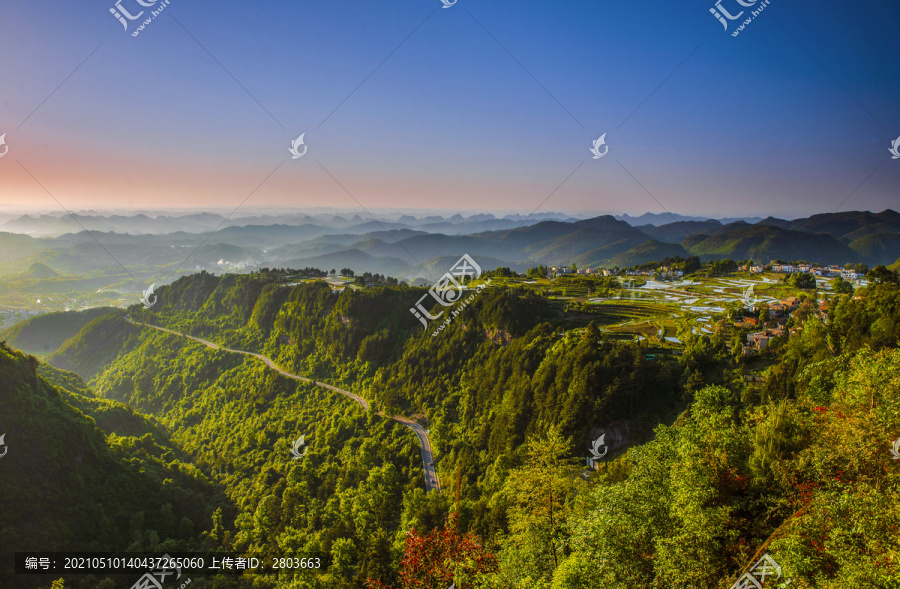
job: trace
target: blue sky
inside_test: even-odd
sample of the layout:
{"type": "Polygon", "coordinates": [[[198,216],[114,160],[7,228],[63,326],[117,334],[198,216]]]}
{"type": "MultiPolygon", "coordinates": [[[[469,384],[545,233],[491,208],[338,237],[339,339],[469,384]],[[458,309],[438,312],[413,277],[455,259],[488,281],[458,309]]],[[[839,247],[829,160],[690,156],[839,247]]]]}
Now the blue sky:
{"type": "MultiPolygon", "coordinates": [[[[735,39],[708,13],[714,2],[571,1],[566,3],[461,0],[446,10],[439,0],[375,2],[192,2],[175,0],[135,38],[109,13],[112,0],[49,4],[10,0],[0,4],[0,127],[11,152],[0,161],[0,206],[58,206],[39,183],[67,208],[104,207],[156,208],[262,206],[492,210],[634,213],[669,211],[699,215],[771,214],[789,216],[833,211],[852,193],[840,210],[900,207],[900,160],[891,160],[888,149],[900,130],[900,5],[887,2],[832,3],[774,0],[735,39]],[[590,143],[604,132],[610,151],[602,160],[591,160],[590,143]],[[309,149],[304,159],[291,160],[287,148],[301,132],[309,149]]],[[[140,7],[135,0],[120,3],[134,14],[140,7]]],[[[721,3],[736,13],[736,0],[721,3]]]]}

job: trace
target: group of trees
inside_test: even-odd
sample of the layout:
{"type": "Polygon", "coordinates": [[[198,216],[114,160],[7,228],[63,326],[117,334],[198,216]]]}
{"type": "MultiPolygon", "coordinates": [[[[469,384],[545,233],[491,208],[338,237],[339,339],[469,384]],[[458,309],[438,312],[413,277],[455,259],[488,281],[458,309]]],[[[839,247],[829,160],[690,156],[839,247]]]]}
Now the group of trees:
{"type": "Polygon", "coordinates": [[[900,282],[900,278],[897,272],[889,269],[883,265],[878,265],[866,274],[867,279],[868,279],[879,284],[897,284],[900,282]]]}
{"type": "MultiPolygon", "coordinates": [[[[216,532],[216,521],[221,521],[223,513],[234,514],[228,499],[169,437],[159,423],[122,404],[96,397],[75,374],[54,369],[0,343],[0,404],[3,414],[4,451],[0,491],[5,506],[0,512],[0,542],[7,554],[0,564],[0,586],[20,589],[48,586],[56,575],[25,576],[12,573],[12,551],[137,551],[184,552],[222,549],[222,532],[216,532]]],[[[66,587],[81,589],[111,589],[120,586],[121,577],[95,574],[70,578],[66,587]]]]}
{"type": "Polygon", "coordinates": [[[673,257],[666,257],[661,260],[638,265],[633,268],[637,270],[652,270],[661,267],[667,267],[675,269],[679,269],[683,271],[685,275],[693,273],[700,269],[702,265],[698,256],[691,256],[684,258],[678,255],[673,257]]]}
{"type": "Polygon", "coordinates": [[[784,283],[795,288],[807,290],[816,288],[816,278],[811,273],[806,272],[802,273],[793,273],[786,275],[783,279],[784,283]]]}
{"type": "Polygon", "coordinates": [[[498,267],[494,270],[490,270],[483,272],[482,277],[487,278],[491,277],[510,278],[517,277],[518,273],[515,272],[508,267],[498,267]]]}
{"type": "MultiPolygon", "coordinates": [[[[278,375],[253,358],[210,349],[176,336],[148,330],[127,331],[111,349],[100,345],[118,315],[91,323],[66,347],[60,361],[87,349],[117,350],[89,382],[91,388],[153,418],[127,420],[140,437],[124,445],[141,466],[168,443],[215,486],[195,514],[171,501],[175,519],[188,518],[183,530],[154,505],[143,509],[154,530],[239,551],[321,556],[326,566],[309,586],[442,587],[616,589],[623,587],[728,587],[760,550],[768,550],[799,587],[891,587],[900,573],[889,552],[900,516],[900,482],[886,449],[900,430],[900,286],[887,278],[833,300],[826,325],[813,312],[797,319],[798,334],[770,347],[764,383],[745,383],[741,365],[727,349],[725,331],[687,335],[681,356],[661,355],[642,344],[611,340],[594,325],[575,331],[547,300],[519,287],[483,290],[439,337],[432,337],[407,311],[427,290],[393,285],[335,293],[321,281],[287,287],[265,274],[218,277],[200,274],[183,278],[162,290],[155,308],[129,310],[135,318],[269,356],[286,370],[349,388],[386,413],[416,415],[429,429],[445,494],[424,493],[419,449],[412,432],[334,393],[278,375]],[[578,465],[603,429],[625,431],[595,474],[578,465]],[[303,433],[310,449],[302,460],[292,460],[290,446],[303,433]]],[[[259,589],[308,586],[296,578],[268,577],[253,580],[259,589]]]]}
{"type": "Polygon", "coordinates": [[[542,265],[536,266],[538,267],[528,269],[526,272],[526,277],[530,279],[541,279],[546,277],[549,272],[549,268],[542,265]]]}
{"type": "Polygon", "coordinates": [[[355,278],[355,284],[359,286],[396,286],[401,283],[396,278],[389,276],[385,276],[381,274],[374,274],[369,272],[365,272],[355,278]]]}
{"type": "Polygon", "coordinates": [[[328,274],[327,272],[317,268],[307,267],[300,269],[282,268],[278,269],[262,268],[258,271],[253,273],[270,278],[290,276],[320,277],[325,278],[328,274]]]}

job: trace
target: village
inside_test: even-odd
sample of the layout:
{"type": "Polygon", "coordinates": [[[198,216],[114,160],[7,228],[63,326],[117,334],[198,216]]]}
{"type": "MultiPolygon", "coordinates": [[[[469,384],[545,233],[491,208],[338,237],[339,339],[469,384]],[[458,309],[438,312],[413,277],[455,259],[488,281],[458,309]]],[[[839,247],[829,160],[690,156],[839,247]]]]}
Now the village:
{"type": "Polygon", "coordinates": [[[803,329],[803,323],[811,316],[827,321],[831,300],[838,294],[851,294],[855,288],[867,285],[863,266],[818,265],[800,262],[788,263],[774,260],[764,265],[748,262],[714,261],[703,264],[695,259],[637,265],[630,268],[582,267],[561,265],[536,268],[528,271],[526,283],[558,300],[567,302],[567,311],[580,314],[586,320],[599,315],[602,331],[617,339],[651,340],[665,347],[680,348],[688,334],[712,336],[725,330],[729,348],[746,357],[758,356],[771,344],[774,338],[789,337],[803,329]],[[583,282],[566,283],[566,277],[618,278],[619,287],[605,290],[597,282],[596,291],[583,282]]]}
{"type": "MultiPolygon", "coordinates": [[[[772,260],[768,265],[757,265],[745,264],[738,266],[739,269],[754,274],[762,274],[768,272],[779,274],[810,274],[817,277],[827,278],[840,277],[845,280],[857,280],[862,276],[857,270],[833,265],[822,267],[816,265],[799,263],[795,264],[784,263],[772,260]]],[[[548,268],[550,277],[568,274],[598,275],[607,277],[614,276],[646,276],[661,279],[683,278],[684,274],[684,269],[661,265],[653,269],[641,269],[631,268],[627,269],[598,267],[592,268],[585,266],[578,268],[573,264],[569,266],[553,266],[548,268]]]]}

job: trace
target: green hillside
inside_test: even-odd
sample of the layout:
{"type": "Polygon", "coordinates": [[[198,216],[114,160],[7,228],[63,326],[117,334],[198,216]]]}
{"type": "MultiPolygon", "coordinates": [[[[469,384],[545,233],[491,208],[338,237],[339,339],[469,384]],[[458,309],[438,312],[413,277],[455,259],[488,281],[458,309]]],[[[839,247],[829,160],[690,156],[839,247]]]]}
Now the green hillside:
{"type": "Polygon", "coordinates": [[[539,242],[527,248],[529,259],[537,263],[543,263],[551,265],[561,265],[574,260],[588,258],[588,261],[582,263],[594,265],[601,260],[590,260],[591,255],[600,248],[605,248],[607,256],[624,251],[646,241],[646,235],[632,228],[611,230],[598,229],[591,227],[582,227],[570,234],[544,242],[539,242]]]}
{"type": "Polygon", "coordinates": [[[645,225],[638,226],[637,228],[652,238],[663,242],[672,243],[678,243],[693,235],[709,233],[722,227],[722,223],[716,220],[711,219],[706,221],[682,221],[670,223],[661,226],[645,225]]]}
{"type": "Polygon", "coordinates": [[[48,355],[57,350],[65,341],[73,336],[90,322],[115,310],[107,307],[77,311],[57,312],[33,317],[0,331],[0,341],[6,341],[10,346],[34,355],[48,355]]]}
{"type": "Polygon", "coordinates": [[[710,238],[710,235],[702,233],[700,234],[696,234],[686,238],[680,243],[682,247],[689,251],[696,245],[710,238]]]}
{"type": "Polygon", "coordinates": [[[14,233],[0,232],[0,264],[5,264],[23,261],[38,253],[44,247],[46,247],[46,241],[41,239],[35,239],[26,235],[22,235],[14,233]]]}
{"type": "Polygon", "coordinates": [[[879,233],[871,234],[853,241],[848,245],[855,251],[872,267],[879,265],[887,265],[896,260],[897,252],[900,251],[900,232],[894,232],[892,233],[879,233]]]}
{"type": "Polygon", "coordinates": [[[117,356],[127,341],[136,335],[136,330],[122,320],[124,314],[123,310],[115,309],[100,316],[86,324],[74,335],[62,343],[46,360],[58,369],[74,372],[87,381],[101,370],[105,364],[117,356]]]}
{"type": "MultiPolygon", "coordinates": [[[[226,501],[196,468],[183,462],[183,454],[152,434],[134,427],[134,436],[105,435],[93,418],[78,409],[78,404],[96,401],[56,389],[38,374],[38,361],[0,344],[0,393],[6,454],[0,463],[0,494],[6,507],[0,511],[0,546],[4,556],[0,565],[0,586],[27,589],[48,585],[55,577],[14,576],[11,571],[12,551],[115,550],[198,550],[218,508],[231,513],[226,501]]],[[[84,589],[113,589],[121,582],[94,575],[69,579],[65,587],[84,589]]],[[[143,419],[122,405],[117,410],[123,418],[139,424],[143,419]]]]}
{"type": "Polygon", "coordinates": [[[363,251],[356,249],[350,249],[324,254],[292,259],[285,262],[283,266],[298,268],[309,266],[326,269],[348,267],[358,273],[365,271],[393,276],[404,275],[410,271],[410,265],[402,259],[391,257],[374,257],[363,251]]]}
{"type": "Polygon", "coordinates": [[[691,254],[700,256],[703,260],[719,258],[730,258],[736,260],[751,259],[759,263],[767,263],[773,259],[796,260],[805,260],[813,262],[842,264],[859,261],[859,255],[850,248],[831,236],[823,234],[808,234],[766,225],[755,225],[713,235],[702,241],[692,244],[687,248],[691,254]]]}
{"type": "MultiPolygon", "coordinates": [[[[867,211],[847,211],[836,213],[824,213],[789,221],[779,220],[778,225],[786,229],[813,234],[825,233],[848,242],[879,233],[894,233],[900,230],[900,213],[888,209],[879,213],[874,213],[867,211]]],[[[762,222],[767,223],[768,219],[762,222]]]]}
{"type": "Polygon", "coordinates": [[[676,243],[664,243],[654,240],[650,240],[623,253],[615,255],[603,265],[607,267],[613,267],[628,268],[633,266],[650,262],[663,260],[668,257],[673,258],[677,256],[684,258],[691,256],[682,246],[676,243]]]}
{"type": "MultiPolygon", "coordinates": [[[[900,569],[892,560],[900,514],[900,474],[888,451],[900,428],[900,286],[888,284],[856,289],[855,298],[831,296],[827,323],[809,312],[791,319],[794,336],[774,340],[759,358],[744,358],[734,352],[735,341],[723,326],[708,335],[683,335],[684,349],[673,355],[651,345],[616,341],[594,325],[573,330],[555,300],[520,287],[487,287],[435,337],[407,311],[426,291],[420,288],[382,287],[335,293],[322,281],[282,287],[279,271],[241,275],[193,274],[160,289],[157,306],[129,308],[132,318],[270,357],[283,369],[343,387],[370,400],[369,413],[343,395],[282,376],[255,358],[220,350],[107,315],[84,328],[53,357],[57,363],[87,362],[84,349],[104,359],[89,381],[98,398],[81,397],[76,404],[109,431],[157,428],[221,489],[234,511],[220,536],[231,550],[261,554],[320,554],[325,566],[302,581],[271,577],[256,579],[253,589],[447,586],[464,578],[467,587],[606,589],[641,587],[714,589],[731,586],[742,570],[767,550],[799,588],[892,587],[900,580],[900,569]],[[377,413],[413,415],[428,429],[444,493],[425,492],[418,444],[411,431],[377,413]],[[580,468],[603,430],[610,450],[595,473],[580,468]],[[293,461],[290,444],[304,434],[309,454],[293,461]],[[146,421],[126,416],[122,403],[149,416],[146,421]],[[744,371],[764,375],[762,382],[745,382],[744,371]]],[[[79,389],[72,376],[54,373],[51,377],[79,389]]]]}
{"type": "Polygon", "coordinates": [[[40,279],[45,279],[57,277],[58,273],[42,263],[36,262],[29,267],[28,271],[24,274],[23,278],[40,279]]]}
{"type": "MultiPolygon", "coordinates": [[[[128,341],[122,353],[95,381],[104,395],[151,413],[172,431],[173,440],[195,457],[196,464],[210,475],[242,509],[230,536],[232,549],[268,558],[287,554],[322,557],[327,562],[348,562],[317,578],[327,586],[360,586],[368,578],[391,579],[394,545],[410,525],[438,524],[428,513],[440,496],[424,497],[422,467],[416,436],[396,422],[368,413],[341,395],[277,375],[255,359],[219,351],[174,336],[144,329],[138,339],[128,341]],[[291,443],[303,434],[308,452],[301,462],[291,459],[291,443]]],[[[81,335],[92,345],[102,334],[92,330],[81,335]]],[[[272,579],[259,587],[276,587],[272,579]]]]}

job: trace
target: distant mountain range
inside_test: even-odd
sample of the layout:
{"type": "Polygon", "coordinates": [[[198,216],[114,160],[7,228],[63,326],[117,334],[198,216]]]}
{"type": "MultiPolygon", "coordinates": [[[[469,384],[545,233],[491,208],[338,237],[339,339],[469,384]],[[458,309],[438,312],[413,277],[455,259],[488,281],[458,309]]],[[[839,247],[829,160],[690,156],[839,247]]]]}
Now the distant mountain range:
{"type": "Polygon", "coordinates": [[[369,231],[409,228],[420,228],[429,232],[454,233],[513,228],[546,220],[578,220],[561,213],[538,213],[525,216],[516,214],[498,218],[491,214],[482,213],[464,217],[459,214],[448,217],[432,215],[419,218],[407,215],[374,219],[370,217],[364,218],[357,214],[351,215],[290,213],[292,214],[247,216],[231,219],[217,213],[161,214],[105,215],[89,211],[69,215],[49,214],[10,216],[0,215],[0,231],[26,234],[36,237],[53,237],[85,230],[139,235],[150,234],[166,234],[179,231],[200,232],[232,227],[281,225],[288,226],[313,226],[344,230],[357,234],[369,231]]]}
{"type": "MultiPolygon", "coordinates": [[[[668,212],[666,213],[646,213],[637,217],[633,217],[628,214],[616,216],[616,219],[623,220],[633,226],[646,225],[660,226],[680,222],[703,222],[713,220],[707,217],[700,217],[686,216],[668,212]]],[[[762,217],[735,217],[718,219],[719,223],[726,224],[734,222],[741,221],[753,224],[762,220],[762,217]]]]}
{"type": "MultiPolygon", "coordinates": [[[[291,213],[287,214],[246,216],[231,219],[216,213],[205,212],[184,214],[136,213],[131,215],[111,214],[104,215],[91,210],[72,214],[0,215],[0,232],[23,233],[36,237],[53,237],[85,230],[139,235],[150,234],[166,234],[179,231],[194,233],[232,227],[281,225],[286,226],[313,226],[344,230],[357,234],[369,231],[396,229],[418,229],[431,233],[461,234],[482,231],[510,229],[550,220],[574,222],[580,219],[562,213],[533,213],[529,215],[513,214],[500,217],[487,213],[481,213],[465,216],[458,214],[447,217],[436,215],[417,217],[408,214],[365,218],[356,213],[352,215],[291,213]]],[[[614,217],[633,226],[646,225],[659,226],[679,222],[709,222],[708,218],[685,216],[672,213],[647,213],[638,217],[623,215],[614,217]]],[[[754,223],[761,221],[761,217],[718,219],[723,224],[739,221],[754,223]]]]}
{"type": "MultiPolygon", "coordinates": [[[[860,263],[889,265],[900,259],[900,213],[888,210],[878,213],[863,211],[823,214],[800,219],[702,219],[669,214],[622,218],[606,215],[588,219],[552,218],[498,218],[488,215],[416,218],[408,215],[379,220],[331,215],[297,215],[246,217],[227,222],[219,215],[209,213],[153,218],[146,215],[122,216],[78,216],[78,223],[93,229],[69,232],[53,237],[33,237],[12,233],[0,233],[0,271],[33,280],[63,280],[66,276],[108,272],[140,282],[151,279],[159,282],[187,271],[240,272],[265,267],[317,267],[324,270],[349,268],[360,274],[367,271],[406,279],[423,278],[430,282],[445,272],[436,261],[455,260],[467,252],[487,270],[503,264],[521,272],[539,264],[626,267],[676,256],[698,256],[703,260],[728,258],[766,263],[775,259],[833,264],[860,263]],[[151,233],[160,223],[169,229],[164,233],[151,233]]],[[[8,222],[2,227],[61,227],[74,222],[71,218],[22,216],[8,222]]]]}

